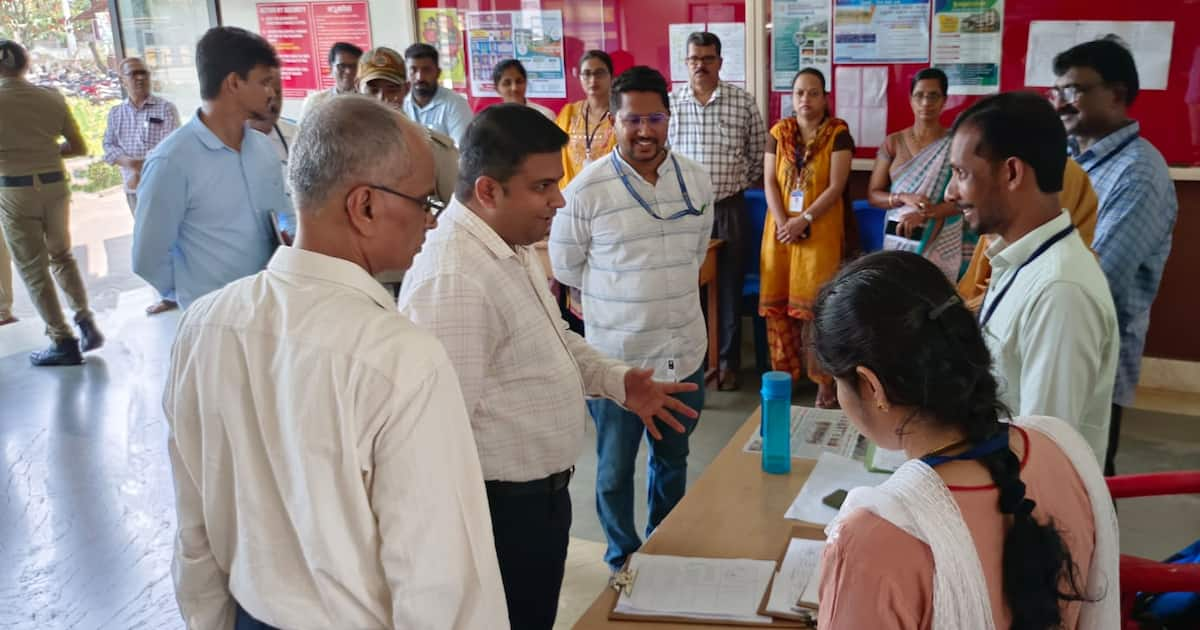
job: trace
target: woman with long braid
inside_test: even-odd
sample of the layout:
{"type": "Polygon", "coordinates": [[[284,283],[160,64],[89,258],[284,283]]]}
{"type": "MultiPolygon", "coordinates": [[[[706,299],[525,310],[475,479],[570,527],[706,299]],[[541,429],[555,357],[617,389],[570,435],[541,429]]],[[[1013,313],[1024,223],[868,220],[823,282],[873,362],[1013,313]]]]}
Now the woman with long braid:
{"type": "Polygon", "coordinates": [[[823,559],[818,626],[824,630],[844,628],[900,629],[1116,629],[1119,625],[1118,550],[1114,509],[1094,454],[1076,430],[1062,420],[1045,417],[1011,418],[998,397],[989,354],[977,322],[938,267],[914,253],[891,251],[870,255],[848,265],[819,294],[814,311],[815,355],[823,371],[835,377],[840,404],[857,428],[884,448],[901,449],[911,458],[883,486],[853,490],[827,532],[830,538],[823,559]]]}

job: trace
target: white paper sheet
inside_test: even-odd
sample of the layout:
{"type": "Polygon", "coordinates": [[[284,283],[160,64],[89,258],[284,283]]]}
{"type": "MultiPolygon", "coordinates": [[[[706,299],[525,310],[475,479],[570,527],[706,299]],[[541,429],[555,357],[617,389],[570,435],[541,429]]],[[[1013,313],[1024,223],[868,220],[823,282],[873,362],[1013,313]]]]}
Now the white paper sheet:
{"type": "Polygon", "coordinates": [[[837,116],[847,122],[857,147],[876,147],[881,145],[887,134],[887,102],[888,68],[881,66],[839,66],[835,69],[834,100],[837,116]]]}
{"type": "Polygon", "coordinates": [[[862,106],[869,108],[887,108],[888,75],[888,68],[881,66],[870,66],[861,68],[862,74],[862,106]]]}
{"type": "Polygon", "coordinates": [[[692,618],[769,624],[772,618],[756,613],[777,565],[774,561],[742,559],[713,559],[634,553],[628,567],[637,574],[631,593],[622,592],[615,607],[616,612],[634,615],[657,616],[678,616],[692,618]]]}
{"type": "Polygon", "coordinates": [[[688,67],[686,63],[687,51],[687,38],[693,32],[705,30],[705,23],[681,23],[677,24],[668,24],[670,59],[670,78],[672,82],[687,82],[689,78],[688,67]]]}
{"type": "Polygon", "coordinates": [[[1132,51],[1139,78],[1140,90],[1165,90],[1167,86],[1175,22],[1167,21],[1033,21],[1030,26],[1026,64],[1025,85],[1045,88],[1054,85],[1053,60],[1056,55],[1079,43],[1107,37],[1115,37],[1132,51]]]}
{"type": "Polygon", "coordinates": [[[722,51],[723,63],[720,73],[721,80],[737,83],[746,81],[746,56],[745,27],[744,23],[728,23],[708,23],[708,30],[719,38],[722,44],[722,51]]]}
{"type": "Polygon", "coordinates": [[[821,557],[825,545],[825,541],[793,538],[790,542],[784,558],[772,584],[766,611],[778,615],[793,616],[803,612],[796,610],[798,602],[816,604],[819,599],[820,569],[821,557]]]}
{"type": "Polygon", "coordinates": [[[786,513],[785,518],[823,525],[828,524],[836,515],[838,510],[825,505],[822,501],[828,495],[838,490],[847,490],[863,486],[874,487],[889,478],[890,474],[869,472],[865,467],[864,463],[832,453],[822,453],[813,471],[786,513]]]}

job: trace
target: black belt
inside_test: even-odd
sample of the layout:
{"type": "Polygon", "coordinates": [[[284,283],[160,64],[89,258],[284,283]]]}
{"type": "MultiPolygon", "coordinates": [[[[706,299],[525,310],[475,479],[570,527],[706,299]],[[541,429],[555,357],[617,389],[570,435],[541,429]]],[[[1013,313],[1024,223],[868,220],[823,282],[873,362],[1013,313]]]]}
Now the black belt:
{"type": "Polygon", "coordinates": [[[515,482],[491,480],[485,482],[486,489],[489,494],[509,496],[541,494],[551,494],[556,493],[567,487],[573,475],[574,466],[568,469],[540,479],[522,482],[515,482]]]}
{"type": "MultiPolygon", "coordinates": [[[[0,187],[8,187],[13,188],[34,186],[34,175],[26,175],[24,176],[0,176],[0,187]]],[[[63,171],[55,171],[51,172],[41,173],[36,175],[37,179],[43,184],[50,184],[60,182],[65,179],[65,175],[63,171]]]]}

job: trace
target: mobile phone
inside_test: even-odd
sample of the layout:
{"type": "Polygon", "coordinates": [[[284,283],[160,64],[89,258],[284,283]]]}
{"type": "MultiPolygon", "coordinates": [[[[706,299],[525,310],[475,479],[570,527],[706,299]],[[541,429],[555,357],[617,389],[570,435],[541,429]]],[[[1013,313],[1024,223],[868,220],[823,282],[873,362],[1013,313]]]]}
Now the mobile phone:
{"type": "MultiPolygon", "coordinates": [[[[907,238],[911,240],[919,241],[923,240],[924,232],[924,225],[916,227],[907,237],[900,237],[903,238],[907,238]]],[[[900,222],[893,220],[887,220],[884,234],[898,236],[897,229],[900,222]]]]}
{"type": "Polygon", "coordinates": [[[834,509],[840,509],[846,498],[848,493],[845,489],[840,489],[831,493],[822,499],[822,503],[834,509]]]}

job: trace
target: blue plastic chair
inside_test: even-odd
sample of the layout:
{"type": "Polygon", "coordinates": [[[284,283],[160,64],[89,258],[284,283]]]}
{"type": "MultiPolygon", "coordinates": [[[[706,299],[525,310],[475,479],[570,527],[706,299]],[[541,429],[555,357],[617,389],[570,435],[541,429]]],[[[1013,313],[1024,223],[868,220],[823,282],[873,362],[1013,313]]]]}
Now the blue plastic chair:
{"type": "Polygon", "coordinates": [[[873,206],[866,200],[855,200],[853,204],[853,209],[858,225],[861,245],[864,253],[869,253],[881,250],[883,246],[886,211],[873,206]]]}
{"type": "Polygon", "coordinates": [[[760,268],[762,237],[765,226],[767,207],[764,190],[755,188],[744,191],[748,217],[747,229],[745,235],[745,272],[742,292],[744,313],[751,313],[755,352],[755,366],[758,373],[763,373],[770,370],[765,321],[758,313],[760,285],[760,268]]]}

